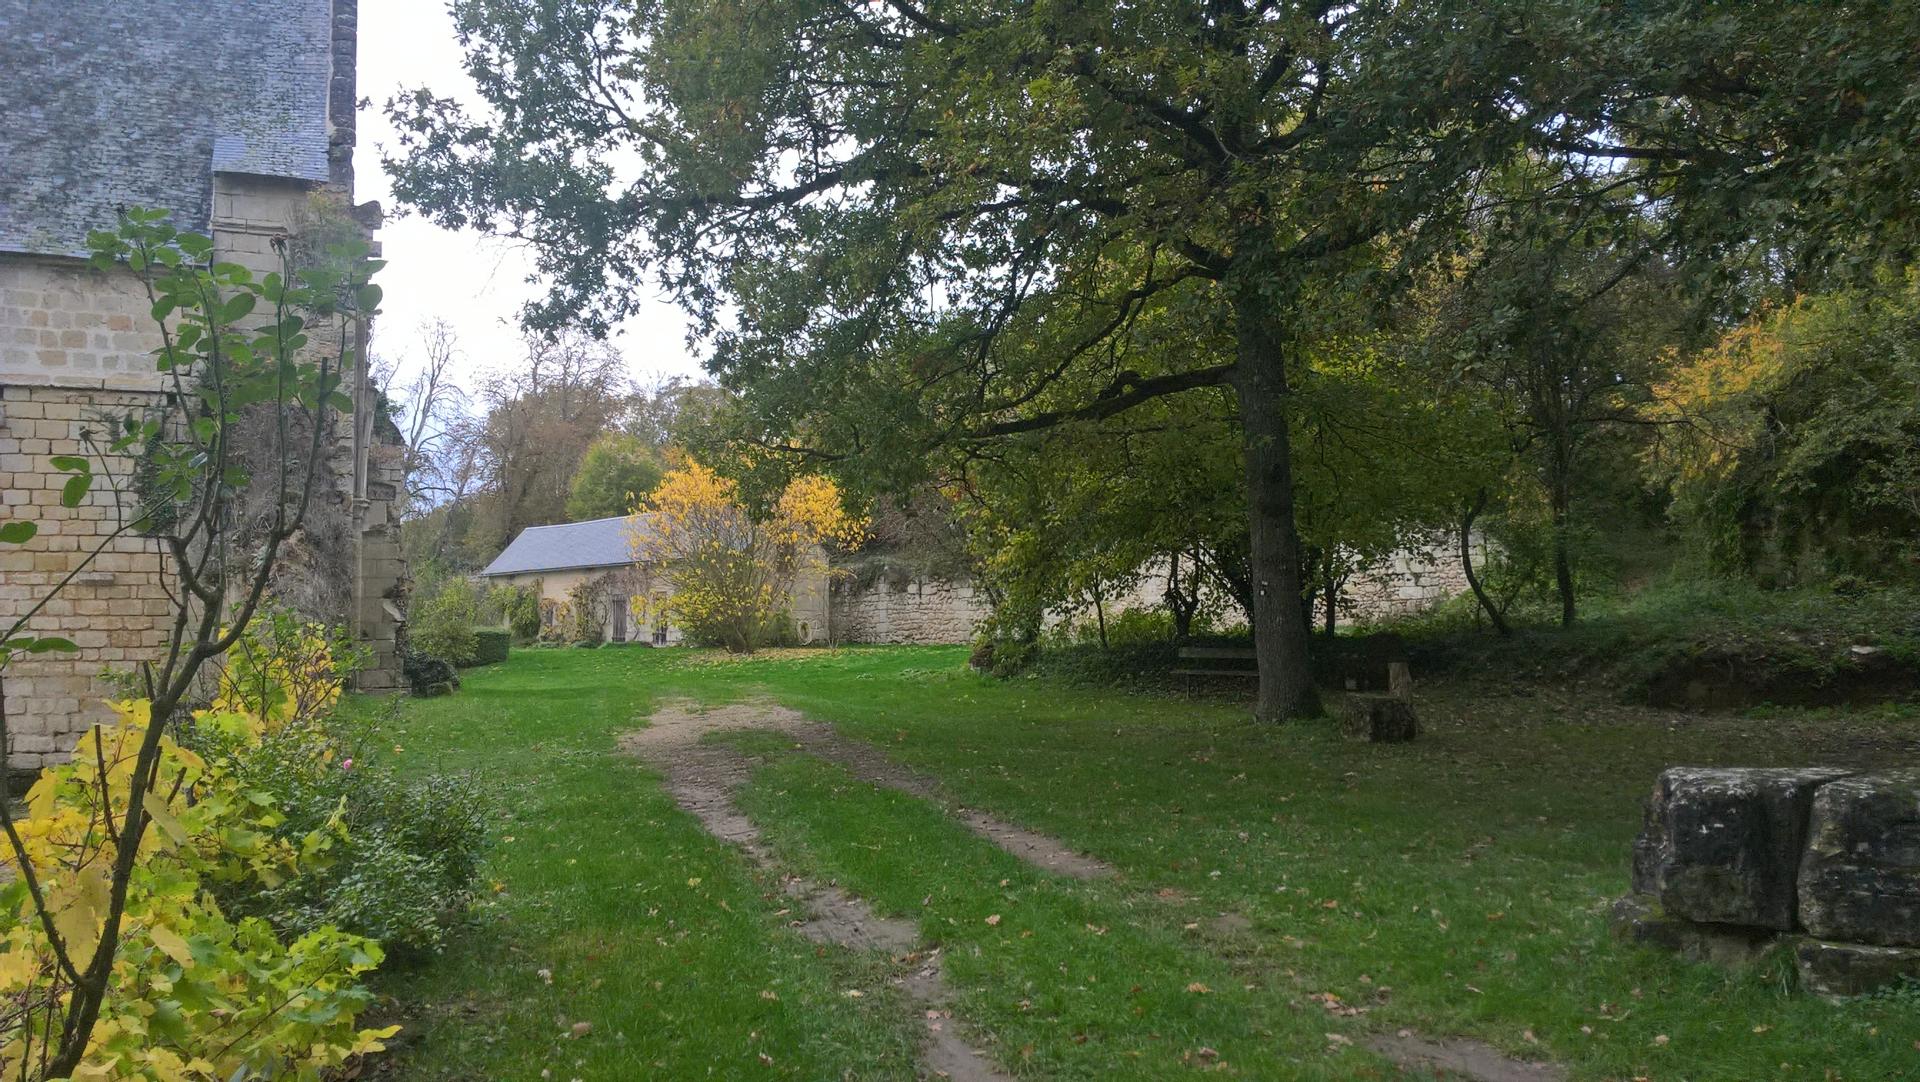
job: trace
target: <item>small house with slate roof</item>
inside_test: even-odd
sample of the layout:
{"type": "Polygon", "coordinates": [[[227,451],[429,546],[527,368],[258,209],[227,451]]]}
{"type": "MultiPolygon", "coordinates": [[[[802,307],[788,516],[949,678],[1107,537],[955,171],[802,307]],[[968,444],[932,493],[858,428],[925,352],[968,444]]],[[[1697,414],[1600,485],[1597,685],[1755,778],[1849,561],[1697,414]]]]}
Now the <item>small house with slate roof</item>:
{"type": "MultiPolygon", "coordinates": [[[[129,271],[99,273],[83,259],[88,231],[113,227],[120,207],[167,209],[177,227],[212,237],[217,258],[263,273],[279,268],[272,244],[322,219],[377,225],[378,206],[352,206],[357,0],[0,0],[0,77],[7,87],[0,136],[0,481],[5,517],[34,520],[41,530],[29,544],[0,549],[0,624],[24,611],[112,531],[112,494],[99,487],[80,508],[61,508],[52,456],[88,454],[80,433],[101,416],[139,410],[167,392],[150,356],[159,343],[141,285],[129,271]]],[[[65,757],[80,730],[104,715],[102,669],[128,669],[165,643],[173,610],[156,541],[124,535],[35,619],[30,631],[67,636],[82,647],[76,656],[41,655],[11,665],[5,689],[12,736],[8,767],[27,770],[65,757]]],[[[364,370],[354,373],[356,412],[340,421],[330,445],[326,529],[309,528],[274,589],[314,618],[353,627],[376,659],[362,683],[376,691],[395,685],[405,575],[390,504],[400,483],[398,452],[382,440],[364,370]]]]}
{"type": "MultiPolygon", "coordinates": [[[[582,522],[527,527],[479,574],[492,583],[533,586],[540,597],[543,624],[552,628],[566,605],[592,604],[605,642],[638,642],[661,646],[680,644],[683,632],[661,618],[649,600],[665,597],[667,588],[653,569],[635,562],[631,540],[637,521],[623,516],[582,522]]],[[[829,584],[825,555],[816,548],[811,559],[802,560],[786,610],[794,632],[801,642],[825,642],[829,633],[829,584]]],[[[636,526],[645,529],[644,514],[636,526]]]]}

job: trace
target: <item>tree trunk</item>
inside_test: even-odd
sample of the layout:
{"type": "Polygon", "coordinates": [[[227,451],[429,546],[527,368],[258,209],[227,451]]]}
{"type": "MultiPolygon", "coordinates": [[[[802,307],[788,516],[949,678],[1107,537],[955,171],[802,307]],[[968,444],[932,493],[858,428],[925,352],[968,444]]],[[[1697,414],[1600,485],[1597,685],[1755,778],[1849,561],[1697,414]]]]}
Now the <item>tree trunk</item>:
{"type": "Polygon", "coordinates": [[[1561,604],[1561,625],[1572,626],[1576,618],[1576,596],[1568,542],[1570,494],[1565,474],[1552,478],[1550,497],[1552,536],[1552,549],[1556,586],[1561,604]]]}
{"type": "Polygon", "coordinates": [[[1342,583],[1336,576],[1334,570],[1334,553],[1329,549],[1323,559],[1322,582],[1321,594],[1324,607],[1323,622],[1324,634],[1331,639],[1337,634],[1337,604],[1342,583]]]}
{"type": "Polygon", "coordinates": [[[1479,514],[1483,511],[1488,498],[1487,490],[1483,487],[1464,511],[1458,535],[1459,554],[1465,578],[1478,603],[1489,618],[1498,635],[1505,637],[1511,635],[1511,629],[1505,619],[1503,612],[1486,592],[1474,569],[1470,542],[1472,527],[1479,514]]]}
{"type": "Polygon", "coordinates": [[[1303,602],[1299,541],[1295,528],[1288,425],[1286,415],[1288,389],[1283,346],[1264,311],[1257,290],[1246,289],[1247,296],[1236,301],[1238,362],[1235,384],[1243,433],[1243,451],[1248,494],[1255,651],[1258,669],[1257,720],[1269,722],[1319,714],[1320,706],[1309,668],[1309,625],[1303,602]]]}
{"type": "Polygon", "coordinates": [[[1191,639],[1192,624],[1198,607],[1198,570],[1196,566],[1194,587],[1190,591],[1182,578],[1180,551],[1176,550],[1169,555],[1170,562],[1168,584],[1165,597],[1173,620],[1176,643],[1185,643],[1191,639]]]}
{"type": "Polygon", "coordinates": [[[1092,596],[1097,621],[1100,645],[1103,651],[1110,650],[1102,590],[1097,589],[1092,592],[1092,596]]]}

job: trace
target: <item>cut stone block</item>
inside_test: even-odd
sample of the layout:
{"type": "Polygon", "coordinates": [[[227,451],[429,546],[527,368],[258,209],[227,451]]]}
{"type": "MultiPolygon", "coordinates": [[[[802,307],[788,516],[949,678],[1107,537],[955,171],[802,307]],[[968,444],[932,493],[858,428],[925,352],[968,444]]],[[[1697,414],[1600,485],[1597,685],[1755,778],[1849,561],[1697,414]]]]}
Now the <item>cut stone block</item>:
{"type": "Polygon", "coordinates": [[[1349,733],[1374,742],[1387,743],[1410,742],[1418,735],[1418,721],[1410,703],[1391,695],[1351,695],[1346,704],[1346,727],[1349,733]]]}
{"type": "Polygon", "coordinates": [[[1863,995],[1893,986],[1905,980],[1920,981],[1920,949],[1830,942],[1807,937],[1796,944],[1795,959],[1803,988],[1823,996],[1834,997],[1863,995]]]}
{"type": "Polygon", "coordinates": [[[1613,903],[1611,922],[1614,934],[1626,942],[1673,951],[1692,961],[1714,964],[1729,968],[1754,964],[1779,946],[1780,938],[1770,931],[1733,925],[1705,924],[1671,917],[1660,910],[1657,901],[1646,895],[1630,894],[1613,903]]]}
{"type": "Polygon", "coordinates": [[[1662,773],[1646,809],[1644,828],[1633,849],[1633,890],[1656,898],[1665,914],[1693,922],[1743,925],[1783,932],[1795,930],[1799,866],[1808,816],[1817,789],[1851,772],[1829,768],[1784,769],[1675,767],[1662,773]]]}
{"type": "Polygon", "coordinates": [[[1799,874],[1799,913],[1802,926],[1816,937],[1883,946],[1920,947],[1920,770],[1857,775],[1822,787],[1812,802],[1806,847],[1799,874]]]}

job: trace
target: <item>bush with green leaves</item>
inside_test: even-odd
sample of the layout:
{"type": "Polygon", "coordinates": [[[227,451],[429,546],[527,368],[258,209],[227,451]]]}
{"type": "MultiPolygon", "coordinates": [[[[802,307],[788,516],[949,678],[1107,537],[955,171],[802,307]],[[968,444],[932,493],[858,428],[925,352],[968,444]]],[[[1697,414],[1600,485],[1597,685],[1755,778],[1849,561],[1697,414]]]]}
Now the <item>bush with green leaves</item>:
{"type": "Polygon", "coordinates": [[[512,632],[502,628],[482,627],[474,630],[475,650],[466,663],[473,666],[505,662],[509,657],[512,639],[512,632]]]}
{"type": "Polygon", "coordinates": [[[537,584],[500,584],[491,588],[486,597],[486,609],[489,615],[493,615],[512,632],[514,640],[521,643],[529,643],[539,637],[542,623],[540,606],[541,590],[537,584]]]}
{"type": "Polygon", "coordinates": [[[481,596],[477,588],[465,578],[448,579],[433,594],[413,599],[407,627],[409,646],[413,652],[447,660],[457,665],[468,664],[476,650],[475,629],[483,623],[481,596]]]}
{"type": "Polygon", "coordinates": [[[334,726],[293,724],[242,745],[223,732],[196,727],[190,739],[210,761],[219,762],[249,789],[270,796],[279,820],[272,837],[296,842],[318,829],[339,831],[324,864],[276,883],[232,882],[215,889],[222,910],[236,918],[260,916],[288,938],[329,926],[378,940],[391,951],[429,952],[439,948],[449,927],[470,900],[486,838],[485,798],[474,781],[458,775],[404,778],[349,750],[354,742],[334,726]]]}

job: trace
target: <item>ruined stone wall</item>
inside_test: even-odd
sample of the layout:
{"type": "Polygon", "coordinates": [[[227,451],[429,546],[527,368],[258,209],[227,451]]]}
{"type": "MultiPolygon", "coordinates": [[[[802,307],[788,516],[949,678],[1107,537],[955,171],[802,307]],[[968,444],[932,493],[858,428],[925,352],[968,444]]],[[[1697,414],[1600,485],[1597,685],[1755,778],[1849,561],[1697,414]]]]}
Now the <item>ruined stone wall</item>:
{"type": "MultiPolygon", "coordinates": [[[[1396,553],[1381,565],[1355,574],[1341,589],[1342,620],[1372,622],[1424,611],[1469,589],[1455,545],[1438,539],[1426,545],[1410,546],[1396,553]]],[[[1485,539],[1475,537],[1473,543],[1476,566],[1483,566],[1487,555],[1485,539]]]]}
{"type": "MultiPolygon", "coordinates": [[[[915,578],[862,584],[847,579],[834,584],[830,625],[834,641],[857,644],[911,643],[950,644],[970,642],[992,609],[989,599],[966,580],[915,578]]],[[[1437,541],[1430,546],[1407,548],[1377,567],[1354,575],[1342,590],[1341,622],[1369,622],[1420,612],[1468,589],[1455,550],[1437,541]]],[[[1163,566],[1149,569],[1130,590],[1105,602],[1109,616],[1131,609],[1148,609],[1163,606],[1167,575],[1163,566]]],[[[1244,622],[1238,607],[1225,597],[1210,597],[1207,606],[1222,613],[1226,625],[1244,622]]],[[[1093,609],[1088,607],[1076,612],[1048,614],[1046,625],[1093,620],[1093,609]]],[[[1476,560],[1485,560],[1485,542],[1476,541],[1476,560]]],[[[1316,600],[1316,618],[1323,609],[1316,600]]]]}

